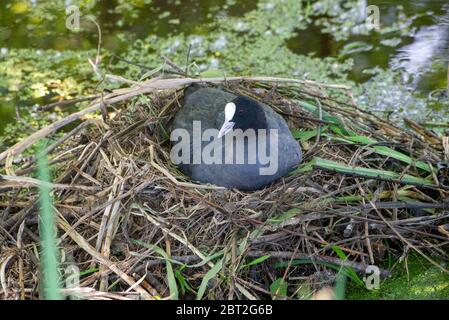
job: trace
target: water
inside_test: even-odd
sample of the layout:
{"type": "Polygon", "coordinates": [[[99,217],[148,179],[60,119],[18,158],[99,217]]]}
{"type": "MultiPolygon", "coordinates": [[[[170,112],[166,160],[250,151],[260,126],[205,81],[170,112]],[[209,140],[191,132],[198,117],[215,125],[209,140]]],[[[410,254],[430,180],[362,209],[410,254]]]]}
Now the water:
{"type": "MultiPolygon", "coordinates": [[[[305,30],[297,30],[297,34],[286,41],[286,47],[298,54],[310,54],[320,57],[339,56],[343,59],[350,57],[354,60],[354,66],[348,77],[358,83],[368,82],[372,76],[364,71],[377,67],[401,71],[404,83],[412,90],[416,90],[424,96],[447,85],[447,59],[449,55],[449,5],[446,0],[371,0],[367,2],[380,7],[381,28],[385,28],[398,23],[410,32],[396,30],[384,33],[372,33],[368,35],[353,34],[337,40],[335,34],[324,32],[322,26],[316,24],[327,17],[320,17],[310,22],[305,30]],[[405,15],[400,22],[400,11],[405,15]],[[402,12],[398,6],[403,6],[402,12]]],[[[117,5],[121,3],[126,6],[128,1],[100,1],[90,11],[101,25],[103,37],[103,48],[120,55],[133,40],[144,38],[151,34],[166,37],[180,33],[189,34],[206,34],[212,31],[209,23],[218,17],[229,16],[241,16],[257,8],[257,2],[252,0],[153,0],[150,5],[143,6],[135,5],[134,10],[124,10],[125,16],[117,5]],[[126,32],[126,38],[118,35],[126,32]]],[[[65,24],[65,12],[51,1],[43,12],[38,15],[34,12],[36,3],[46,2],[37,0],[31,1],[3,0],[0,4],[0,48],[3,52],[9,48],[32,48],[64,50],[69,49],[87,50],[96,48],[98,39],[95,25],[86,22],[82,26],[83,31],[76,33],[68,33],[65,24]]],[[[14,121],[16,101],[4,101],[0,90],[0,120],[2,124],[14,121]]],[[[133,2],[144,4],[145,0],[133,2]]]]}
{"type": "Polygon", "coordinates": [[[399,1],[371,0],[369,4],[378,6],[380,10],[381,28],[395,23],[398,12],[398,4],[404,8],[403,12],[408,16],[418,16],[412,23],[412,30],[417,33],[405,36],[396,32],[385,34],[375,33],[367,36],[361,35],[351,35],[342,41],[336,41],[331,34],[322,32],[320,28],[312,23],[306,30],[298,30],[298,36],[290,39],[287,46],[293,51],[300,54],[314,54],[319,57],[336,56],[347,46],[355,42],[366,43],[366,51],[361,50],[350,55],[354,60],[354,67],[350,74],[350,79],[360,83],[370,79],[370,75],[363,71],[376,67],[398,69],[404,72],[405,81],[410,81],[413,87],[420,89],[424,92],[428,92],[440,87],[446,80],[446,67],[449,54],[449,6],[446,0],[425,0],[415,1],[403,0],[399,1]]]}
{"type": "MultiPolygon", "coordinates": [[[[162,36],[168,36],[182,32],[186,34],[206,33],[211,30],[206,25],[218,16],[240,16],[253,9],[257,6],[257,2],[250,0],[229,1],[228,0],[151,0],[151,4],[143,6],[135,5],[130,5],[130,9],[120,9],[120,2],[143,3],[145,1],[125,1],[109,0],[107,1],[99,1],[87,12],[95,16],[102,29],[104,48],[119,53],[123,51],[131,41],[146,37],[151,34],[162,36]],[[121,32],[126,32],[130,36],[125,43],[115,35],[121,32]]],[[[76,48],[84,50],[95,48],[98,42],[96,26],[91,23],[82,21],[82,31],[78,33],[68,33],[65,23],[65,10],[61,10],[61,6],[51,6],[41,14],[33,13],[33,4],[29,5],[26,12],[21,13],[22,8],[17,8],[17,0],[2,0],[0,4],[0,42],[3,47],[14,48],[34,48],[63,50],[76,48]]],[[[85,10],[81,9],[81,15],[85,14],[85,10]]],[[[50,0],[46,0],[38,2],[53,2],[50,0]]]]}

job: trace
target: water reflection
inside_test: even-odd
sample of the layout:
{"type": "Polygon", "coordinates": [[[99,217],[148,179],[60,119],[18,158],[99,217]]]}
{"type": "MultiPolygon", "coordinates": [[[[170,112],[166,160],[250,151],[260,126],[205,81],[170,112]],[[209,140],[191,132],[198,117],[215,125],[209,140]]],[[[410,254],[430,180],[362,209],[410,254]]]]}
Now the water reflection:
{"type": "Polygon", "coordinates": [[[417,89],[425,94],[442,87],[446,86],[447,63],[449,54],[449,6],[446,0],[422,0],[418,1],[390,0],[360,0],[359,12],[368,5],[377,5],[380,9],[381,27],[383,31],[393,25],[399,23],[400,29],[389,32],[372,33],[368,35],[360,34],[353,30],[337,37],[344,40],[337,40],[335,35],[324,31],[314,23],[310,24],[306,30],[298,30],[297,36],[290,39],[287,44],[292,51],[299,54],[312,54],[322,58],[330,56],[344,58],[351,58],[355,61],[353,68],[349,75],[350,79],[359,83],[363,83],[371,79],[371,74],[365,71],[376,68],[401,70],[405,81],[412,89],[417,89]],[[355,47],[359,50],[346,50],[355,47]]]}
{"type": "Polygon", "coordinates": [[[449,7],[446,15],[441,17],[436,17],[436,24],[429,26],[421,26],[414,36],[412,43],[399,49],[397,54],[391,59],[391,67],[394,69],[400,69],[404,71],[404,80],[411,83],[413,87],[417,87],[425,73],[439,70],[438,65],[446,64],[449,52],[448,48],[449,42],[449,7]]]}

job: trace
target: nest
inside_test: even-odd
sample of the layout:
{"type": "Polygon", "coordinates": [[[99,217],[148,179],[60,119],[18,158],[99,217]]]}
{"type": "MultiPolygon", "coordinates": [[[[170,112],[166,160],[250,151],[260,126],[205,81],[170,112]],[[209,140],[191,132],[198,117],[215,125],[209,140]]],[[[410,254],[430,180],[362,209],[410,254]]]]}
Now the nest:
{"type": "Polygon", "coordinates": [[[388,261],[405,259],[413,250],[441,268],[439,262],[447,259],[449,236],[446,225],[449,221],[446,161],[449,153],[447,141],[408,119],[410,130],[405,130],[356,107],[349,89],[343,86],[267,78],[240,78],[203,81],[213,87],[218,81],[228,91],[250,96],[270,106],[286,119],[295,137],[300,140],[305,155],[301,166],[282,179],[258,191],[246,192],[199,184],[188,179],[169,160],[169,131],[171,118],[182,105],[183,89],[190,83],[202,80],[178,78],[147,81],[128,89],[118,90],[96,101],[89,107],[43,130],[1,154],[6,174],[1,176],[0,262],[1,296],[6,299],[35,299],[40,297],[38,186],[45,184],[30,175],[35,171],[35,157],[18,159],[17,155],[40,138],[92,111],[103,110],[110,104],[115,104],[115,114],[86,120],[46,148],[53,172],[53,181],[46,184],[52,188],[62,275],[70,267],[82,272],[78,285],[63,289],[64,294],[90,299],[182,298],[237,299],[307,298],[323,286],[333,284],[337,275],[342,273],[359,283],[369,265],[378,266],[382,277],[388,276],[388,261]],[[304,297],[299,295],[305,285],[310,289],[304,297]],[[284,282],[286,290],[280,290],[276,285],[284,282]]]}

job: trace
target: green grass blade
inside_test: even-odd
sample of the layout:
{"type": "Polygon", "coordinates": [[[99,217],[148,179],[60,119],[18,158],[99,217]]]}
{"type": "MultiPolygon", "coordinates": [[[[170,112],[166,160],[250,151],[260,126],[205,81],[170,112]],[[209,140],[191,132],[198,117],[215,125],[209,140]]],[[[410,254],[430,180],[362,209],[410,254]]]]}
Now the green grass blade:
{"type": "MultiPolygon", "coordinates": [[[[342,269],[346,270],[347,274],[351,277],[350,278],[355,280],[355,282],[362,286],[364,285],[364,283],[359,277],[352,267],[347,267],[342,269]]],[[[349,260],[348,259],[348,258],[345,254],[340,247],[336,246],[332,246],[332,248],[339,258],[343,261],[349,260]]]]}
{"type": "Polygon", "coordinates": [[[167,278],[170,294],[170,298],[173,300],[178,300],[179,298],[179,294],[175,276],[172,265],[169,260],[166,259],[167,278]]]}
{"type": "Polygon", "coordinates": [[[282,278],[277,278],[270,286],[270,292],[273,296],[273,300],[276,300],[284,298],[287,296],[288,288],[288,283],[282,278]]]}
{"type": "Polygon", "coordinates": [[[431,173],[433,171],[432,170],[428,164],[421,161],[414,161],[411,157],[404,154],[398,151],[396,151],[388,147],[382,146],[373,146],[372,149],[374,149],[377,154],[383,155],[400,161],[410,165],[413,165],[418,168],[426,171],[431,173]]]}
{"type": "MultiPolygon", "coordinates": [[[[322,111],[322,120],[329,122],[331,122],[338,126],[344,130],[344,125],[341,120],[337,117],[333,116],[329,113],[323,110],[322,111]]],[[[318,116],[319,114],[319,109],[315,106],[307,102],[298,100],[297,102],[300,107],[318,116]]]]}
{"type": "MultiPolygon", "coordinates": [[[[294,130],[291,132],[293,137],[296,139],[300,140],[303,142],[315,137],[318,135],[318,129],[316,128],[317,129],[307,130],[294,130]]],[[[328,129],[328,126],[322,126],[320,132],[323,133],[328,129]]]]}
{"type": "Polygon", "coordinates": [[[407,184],[413,184],[433,186],[433,183],[429,180],[422,178],[406,174],[401,177],[401,175],[397,173],[390,171],[367,168],[362,167],[350,166],[329,160],[324,159],[316,157],[311,161],[311,165],[315,168],[319,168],[334,171],[340,173],[362,176],[372,178],[378,178],[391,181],[396,181],[407,184]]]}
{"type": "Polygon", "coordinates": [[[179,298],[179,293],[176,281],[176,277],[174,271],[173,272],[172,261],[173,261],[163,249],[155,245],[149,244],[144,243],[139,241],[133,241],[144,246],[152,250],[163,257],[164,260],[166,261],[167,279],[168,284],[170,293],[170,298],[173,300],[178,300],[179,298]]]}
{"type": "MultiPolygon", "coordinates": [[[[378,143],[377,141],[365,136],[358,135],[353,131],[347,129],[339,118],[331,115],[328,112],[322,111],[323,120],[334,123],[334,125],[327,126],[324,128],[328,128],[341,137],[330,137],[334,140],[349,143],[359,143],[369,145],[378,143]]],[[[428,164],[421,161],[415,161],[409,156],[385,146],[374,146],[370,148],[378,154],[390,157],[399,161],[416,166],[418,168],[428,172],[432,172],[431,168],[428,164]]],[[[317,129],[313,130],[304,131],[296,130],[292,132],[292,133],[295,138],[305,141],[317,135],[317,129]]],[[[318,108],[310,103],[303,101],[297,101],[298,105],[304,109],[314,114],[318,115],[318,108]]],[[[324,133],[324,130],[320,131],[324,133]]]]}
{"type": "MultiPolygon", "coordinates": [[[[51,195],[52,189],[46,185],[41,185],[39,189],[39,204],[40,210],[39,233],[41,241],[41,268],[43,284],[43,295],[45,300],[61,300],[62,296],[60,290],[60,279],[58,271],[59,261],[58,250],[56,244],[56,230],[54,213],[53,208],[53,199],[51,195]]],[[[47,156],[45,152],[45,143],[41,143],[38,148],[37,159],[38,173],[38,177],[41,181],[50,182],[50,171],[48,164],[47,156]]]]}
{"type": "Polygon", "coordinates": [[[298,208],[292,208],[286,211],[281,214],[267,220],[268,223],[271,224],[277,224],[285,221],[291,218],[296,216],[301,213],[301,210],[298,208]]]}
{"type": "Polygon", "coordinates": [[[342,271],[343,269],[342,267],[338,273],[337,272],[336,279],[334,288],[334,292],[336,300],[344,300],[345,296],[346,285],[347,279],[347,275],[346,277],[342,271]]]}
{"type": "Polygon", "coordinates": [[[269,258],[270,258],[270,255],[266,255],[259,257],[253,260],[247,264],[243,265],[240,268],[239,266],[239,271],[245,268],[262,263],[263,262],[269,258]]]}
{"type": "MultiPolygon", "coordinates": [[[[431,168],[428,164],[421,161],[415,161],[409,156],[401,152],[392,149],[392,148],[384,146],[372,146],[367,149],[374,150],[377,154],[386,156],[397,160],[405,163],[409,165],[413,165],[420,169],[424,170],[428,172],[432,172],[431,168]]],[[[356,135],[346,136],[339,131],[333,131],[337,133],[342,137],[340,138],[333,138],[336,140],[348,143],[358,143],[368,145],[375,144],[379,142],[366,136],[356,135]]]]}
{"type": "Polygon", "coordinates": [[[178,281],[180,288],[181,292],[183,295],[187,292],[193,292],[193,291],[187,280],[182,273],[183,269],[184,271],[185,266],[181,266],[181,267],[175,270],[175,276],[178,281]]]}
{"type": "Polygon", "coordinates": [[[314,167],[313,168],[314,162],[312,159],[310,162],[304,163],[297,168],[289,172],[288,175],[293,175],[300,174],[313,171],[314,167]]]}
{"type": "Polygon", "coordinates": [[[99,271],[99,268],[90,268],[85,270],[84,270],[79,273],[79,275],[80,277],[88,275],[95,273],[99,271]]]}
{"type": "MultiPolygon", "coordinates": [[[[342,202],[358,202],[362,201],[365,197],[361,195],[347,195],[349,196],[345,196],[337,197],[336,200],[342,202]]],[[[369,194],[368,196],[370,196],[369,194]]]]}
{"type": "Polygon", "coordinates": [[[222,258],[206,273],[204,277],[198,290],[197,296],[196,298],[197,300],[201,300],[204,294],[208,284],[208,282],[218,274],[222,268],[224,258],[222,258]]]}

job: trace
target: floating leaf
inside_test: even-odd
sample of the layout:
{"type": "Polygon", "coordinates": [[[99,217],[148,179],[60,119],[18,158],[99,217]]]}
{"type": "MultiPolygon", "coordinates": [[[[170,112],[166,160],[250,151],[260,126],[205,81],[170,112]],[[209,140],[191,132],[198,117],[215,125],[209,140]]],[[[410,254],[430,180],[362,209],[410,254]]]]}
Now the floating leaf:
{"type": "Polygon", "coordinates": [[[339,57],[341,58],[350,55],[356,54],[358,53],[371,51],[373,48],[373,46],[364,42],[359,41],[355,41],[347,44],[340,50],[339,57]]]}

